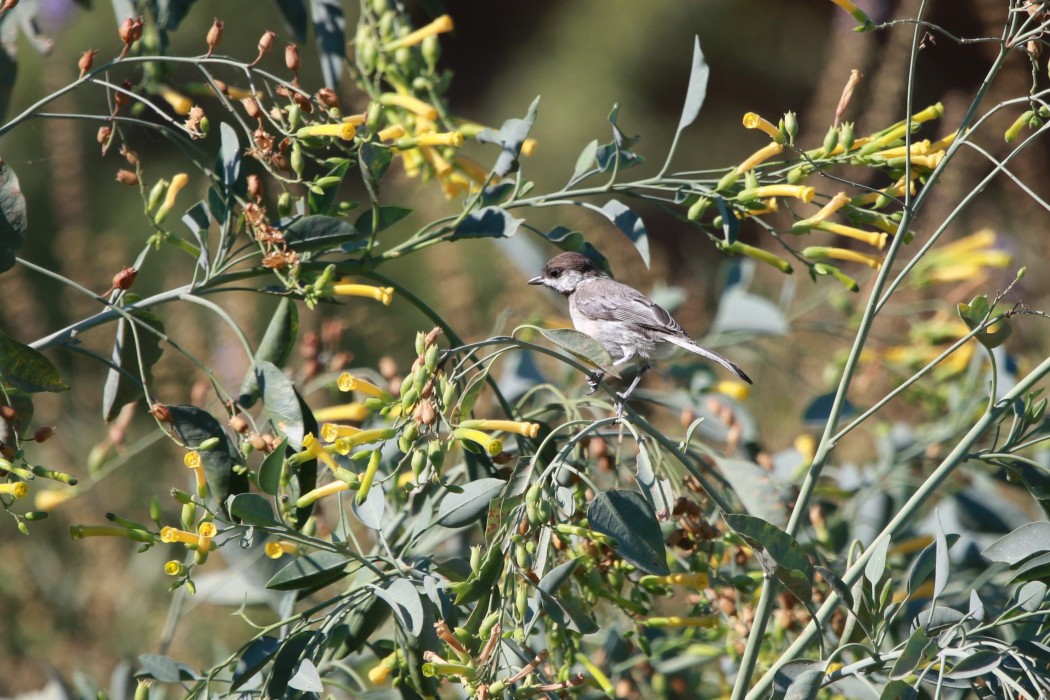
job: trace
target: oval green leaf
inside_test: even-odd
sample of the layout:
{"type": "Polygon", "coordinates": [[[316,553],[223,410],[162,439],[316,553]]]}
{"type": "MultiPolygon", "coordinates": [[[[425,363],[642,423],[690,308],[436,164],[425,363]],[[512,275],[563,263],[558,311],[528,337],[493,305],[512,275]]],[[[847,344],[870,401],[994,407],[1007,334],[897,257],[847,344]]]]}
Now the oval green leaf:
{"type": "Polygon", "coordinates": [[[625,560],[650,574],[665,575],[670,572],[666,560],[666,550],[660,526],[651,507],[641,494],[633,491],[614,490],[597,495],[588,507],[587,514],[590,528],[615,540],[618,544],[617,553],[625,560]]]}

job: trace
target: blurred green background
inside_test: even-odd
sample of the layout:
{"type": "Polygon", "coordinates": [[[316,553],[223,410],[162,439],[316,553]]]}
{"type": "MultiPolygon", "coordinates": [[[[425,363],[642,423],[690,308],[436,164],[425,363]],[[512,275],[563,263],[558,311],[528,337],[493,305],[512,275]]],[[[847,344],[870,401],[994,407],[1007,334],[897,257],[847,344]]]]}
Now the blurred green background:
{"type": "MultiPolygon", "coordinates": [[[[863,36],[851,31],[855,22],[828,1],[652,0],[644,2],[548,1],[524,3],[446,2],[457,29],[443,40],[442,64],[454,73],[448,99],[454,115],[491,125],[523,115],[535,96],[542,96],[534,135],[540,146],[523,167],[540,192],[562,187],[588,140],[609,140],[608,113],[618,103],[623,130],[643,137],[636,151],[648,157],[642,175],[662,164],[676,126],[687,82],[694,35],[698,36],[712,71],[707,99],[698,122],[686,131],[674,165],[680,169],[726,168],[768,142],[740,125],[744,112],[756,111],[775,123],[786,109],[798,112],[802,147],[819,146],[851,69],[865,74],[845,117],[858,121],[858,135],[884,126],[904,116],[910,26],[863,36]]],[[[159,442],[127,456],[125,462],[34,526],[28,539],[6,525],[0,543],[0,694],[36,689],[53,670],[68,678],[79,669],[104,686],[119,660],[157,649],[169,601],[160,550],[139,558],[127,540],[71,542],[69,524],[102,522],[106,510],[146,521],[148,495],[159,494],[173,518],[178,514],[165,493],[184,478],[172,452],[159,442]]],[[[113,180],[124,159],[114,150],[101,158],[95,138],[99,120],[32,119],[0,139],[0,155],[18,174],[29,205],[30,232],[21,255],[101,294],[122,266],[131,265],[150,234],[137,193],[113,180]]],[[[800,433],[800,413],[810,399],[830,389],[824,372],[852,334],[845,324],[857,300],[830,281],[760,270],[752,290],[777,301],[793,293],[791,335],[754,339],[727,352],[757,380],[755,412],[770,450],[789,444],[800,433]]],[[[552,298],[523,284],[529,274],[495,242],[437,246],[392,267],[389,272],[441,310],[465,339],[479,339],[537,316],[566,313],[552,298]]],[[[529,212],[529,222],[541,227],[559,224],[581,231],[609,257],[618,278],[648,291],[656,282],[680,286],[688,295],[675,315],[695,337],[708,327],[716,307],[724,260],[705,236],[661,212],[643,209],[653,249],[653,269],[647,270],[627,240],[603,219],[575,210],[529,212]]],[[[88,10],[68,0],[39,0],[40,30],[55,43],[46,57],[17,36],[18,73],[6,120],[75,79],[77,59],[89,47],[106,59],[120,50],[111,3],[96,0],[88,10]]],[[[34,425],[57,425],[58,435],[40,448],[41,462],[83,475],[89,451],[107,436],[98,406],[105,369],[81,355],[52,351],[49,355],[74,388],[66,394],[38,396],[34,425]]],[[[302,332],[319,332],[327,318],[344,322],[333,350],[350,351],[352,366],[373,366],[383,354],[410,363],[414,332],[431,324],[397,299],[389,308],[360,303],[302,312],[302,332]]],[[[18,265],[0,276],[0,327],[28,343],[98,310],[94,302],[18,265]]],[[[941,100],[946,116],[926,137],[941,137],[962,117],[994,51],[986,44],[959,46],[941,37],[926,41],[916,78],[915,109],[941,100]]],[[[172,39],[173,55],[198,55],[215,16],[227,22],[220,53],[250,61],[263,30],[277,29],[281,44],[289,37],[272,2],[260,0],[199,0],[172,39]]],[[[1047,210],[1002,177],[977,200],[949,233],[955,238],[989,225],[1004,236],[1021,261],[1047,259],[1047,210]]],[[[209,363],[223,380],[236,387],[248,364],[231,333],[195,308],[165,309],[167,331],[209,363]]],[[[191,603],[169,653],[190,664],[208,664],[236,647],[240,623],[191,603]]],[[[1001,0],[928,1],[931,17],[961,36],[998,35],[1005,11],[1001,0]]],[[[967,151],[915,228],[927,233],[990,168],[986,161],[967,151]]],[[[417,211],[392,237],[406,236],[412,225],[455,210],[436,186],[397,176],[399,192],[390,198],[417,211]]],[[[154,371],[156,394],[166,403],[190,403],[199,376],[191,365],[169,351],[154,371]]],[[[180,153],[154,132],[130,132],[151,181],[190,169],[180,153]]],[[[144,295],[185,282],[193,261],[173,255],[140,271],[135,290],[144,295]]],[[[274,303],[235,292],[221,301],[257,342],[274,303]]],[[[104,115],[108,112],[102,90],[84,86],[49,103],[46,112],[104,115]]],[[[989,93],[987,105],[1025,93],[1032,78],[1028,62],[1016,55],[989,93]]],[[[1012,171],[1045,199],[1050,197],[1045,144],[1016,160],[1012,171]]],[[[1028,323],[1016,331],[1008,346],[1021,359],[1047,355],[1047,333],[1028,323]]],[[[1013,271],[981,290],[958,288],[936,299],[916,291],[915,309],[931,312],[940,304],[1005,285],[1013,271]]],[[[876,328],[874,343],[900,344],[914,318],[905,310],[876,328]]],[[[994,118],[980,142],[994,155],[1007,152],[1001,134],[1021,109],[994,118]]],[[[915,13],[916,1],[860,3],[876,21],[915,13]]],[[[1044,278],[1029,275],[1019,293],[1032,308],[1044,306],[1048,291],[1044,278]]],[[[140,406],[125,443],[131,447],[157,431],[140,406]]],[[[83,347],[109,354],[112,328],[85,333],[83,347]]],[[[321,86],[320,72],[307,44],[301,82],[311,90],[321,86]]],[[[863,378],[872,393],[894,381],[875,363],[863,378]]],[[[365,106],[346,76],[339,94],[346,105],[365,106]]],[[[742,235],[750,243],[769,246],[758,227],[744,225],[742,235]]],[[[204,183],[194,178],[179,207],[199,199],[204,183]]],[[[350,37],[357,14],[355,3],[343,2],[350,37]]],[[[276,73],[284,70],[277,50],[261,63],[276,73]]],[[[423,24],[434,10],[430,3],[411,7],[423,24]]],[[[486,164],[492,151],[467,149],[486,164]]],[[[203,107],[218,118],[217,103],[202,99],[203,107]]],[[[348,184],[344,198],[364,198],[348,184]]]]}

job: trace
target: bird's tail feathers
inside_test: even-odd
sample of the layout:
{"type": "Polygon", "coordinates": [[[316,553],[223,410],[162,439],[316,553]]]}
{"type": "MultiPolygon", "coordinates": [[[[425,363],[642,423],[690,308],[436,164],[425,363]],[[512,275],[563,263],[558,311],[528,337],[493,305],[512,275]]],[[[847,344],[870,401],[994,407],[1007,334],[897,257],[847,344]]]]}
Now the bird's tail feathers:
{"type": "Polygon", "coordinates": [[[664,339],[684,349],[714,361],[720,364],[734,373],[741,379],[749,384],[754,384],[748,376],[741,368],[734,363],[723,356],[715,352],[704,348],[687,338],[680,338],[672,336],[665,336],[664,339]]]}

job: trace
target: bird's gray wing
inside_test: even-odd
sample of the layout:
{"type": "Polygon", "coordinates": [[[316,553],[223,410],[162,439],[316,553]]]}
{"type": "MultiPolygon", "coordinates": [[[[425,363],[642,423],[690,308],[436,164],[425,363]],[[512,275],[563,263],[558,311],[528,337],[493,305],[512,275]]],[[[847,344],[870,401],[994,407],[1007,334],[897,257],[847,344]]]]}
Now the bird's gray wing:
{"type": "Polygon", "coordinates": [[[593,319],[633,324],[645,329],[675,335],[684,335],[684,330],[670,315],[667,311],[640,292],[624,284],[608,280],[601,283],[582,286],[575,294],[577,308],[588,317],[593,319]]]}

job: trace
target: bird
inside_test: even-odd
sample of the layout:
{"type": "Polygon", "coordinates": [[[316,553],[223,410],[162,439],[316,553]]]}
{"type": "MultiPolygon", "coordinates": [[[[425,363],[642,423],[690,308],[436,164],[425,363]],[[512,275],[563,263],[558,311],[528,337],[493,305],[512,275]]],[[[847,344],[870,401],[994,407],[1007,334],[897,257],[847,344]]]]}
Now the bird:
{"type": "MultiPolygon", "coordinates": [[[[638,363],[638,372],[627,389],[618,395],[617,415],[621,417],[624,405],[654,360],[667,358],[678,347],[719,363],[748,384],[754,383],[739,366],[721,355],[698,345],[687,335],[681,325],[663,308],[641,292],[628,285],[613,280],[588,257],[578,252],[562,252],[548,261],[541,274],[528,280],[528,284],[544,286],[560,293],[568,298],[570,316],[575,328],[598,342],[614,361],[612,367],[618,368],[631,363],[638,363]]],[[[590,375],[588,395],[595,392],[605,373],[600,370],[590,375]]]]}

